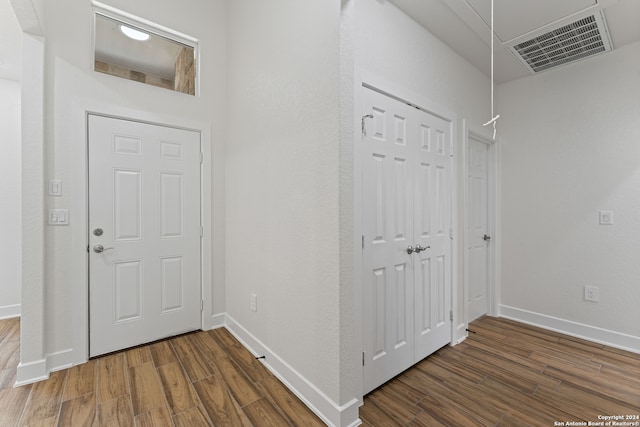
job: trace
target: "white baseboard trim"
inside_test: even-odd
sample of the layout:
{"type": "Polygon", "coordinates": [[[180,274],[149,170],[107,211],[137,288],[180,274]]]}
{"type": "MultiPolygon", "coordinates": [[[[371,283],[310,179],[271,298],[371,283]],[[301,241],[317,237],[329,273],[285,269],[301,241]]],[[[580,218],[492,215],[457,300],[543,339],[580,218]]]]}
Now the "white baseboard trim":
{"type": "Polygon", "coordinates": [[[579,338],[584,339],[635,353],[640,353],[640,337],[633,336],[559,318],[504,305],[500,305],[500,317],[504,317],[513,320],[539,327],[579,338]]]}
{"type": "Polygon", "coordinates": [[[17,378],[15,386],[20,386],[48,379],[51,372],[66,369],[74,365],[68,361],[72,359],[73,353],[72,349],[68,349],[48,355],[43,359],[23,364],[24,363],[20,363],[17,368],[17,378]]]}
{"type": "Polygon", "coordinates": [[[264,365],[330,427],[354,427],[361,424],[358,413],[360,401],[354,398],[344,405],[337,404],[286,362],[272,351],[232,318],[227,315],[225,325],[228,330],[251,352],[256,356],[266,356],[263,360],[264,365]]]}
{"type": "Polygon", "coordinates": [[[20,317],[21,313],[21,304],[14,304],[16,305],[1,306],[0,309],[0,320],[9,318],[20,317]]]}
{"type": "Polygon", "coordinates": [[[212,317],[207,318],[203,326],[203,330],[207,330],[219,328],[225,326],[226,313],[220,313],[216,314],[211,316],[212,317]]]}
{"type": "Polygon", "coordinates": [[[46,359],[41,359],[39,360],[27,363],[20,363],[17,367],[16,382],[15,387],[33,383],[44,380],[49,379],[49,373],[46,368],[46,359]]]}

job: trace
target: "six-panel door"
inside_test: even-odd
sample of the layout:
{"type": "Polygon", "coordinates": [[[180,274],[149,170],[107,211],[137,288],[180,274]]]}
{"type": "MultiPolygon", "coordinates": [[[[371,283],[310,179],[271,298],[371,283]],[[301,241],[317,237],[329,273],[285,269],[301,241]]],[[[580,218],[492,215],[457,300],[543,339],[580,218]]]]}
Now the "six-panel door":
{"type": "Polygon", "coordinates": [[[450,186],[451,162],[451,124],[438,117],[372,90],[363,87],[364,126],[362,155],[363,177],[362,214],[364,240],[363,251],[363,303],[364,393],[370,391],[451,341],[451,323],[449,317],[451,302],[451,240],[449,235],[451,212],[450,186]]]}
{"type": "Polygon", "coordinates": [[[489,256],[488,245],[489,232],[488,227],[488,177],[489,167],[488,144],[470,136],[468,150],[468,198],[467,202],[468,212],[468,245],[467,249],[468,269],[468,280],[469,286],[467,303],[469,316],[468,321],[470,322],[487,313],[488,309],[489,256]]]}
{"type": "Polygon", "coordinates": [[[199,328],[201,323],[200,246],[200,134],[196,132],[94,115],[89,115],[89,226],[90,314],[90,355],[94,356],[148,342],[199,328]]]}

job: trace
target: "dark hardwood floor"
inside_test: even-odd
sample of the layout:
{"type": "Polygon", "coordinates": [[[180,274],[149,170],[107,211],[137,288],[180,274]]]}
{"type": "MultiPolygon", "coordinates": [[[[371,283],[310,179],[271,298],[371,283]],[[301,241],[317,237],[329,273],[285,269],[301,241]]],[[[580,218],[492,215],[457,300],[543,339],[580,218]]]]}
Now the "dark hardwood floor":
{"type": "MultiPolygon", "coordinates": [[[[606,422],[600,416],[623,415],[631,418],[640,417],[640,355],[624,351],[500,318],[485,317],[471,323],[470,328],[474,332],[461,344],[454,347],[445,347],[366,396],[360,415],[364,426],[558,426],[572,422],[606,422]]],[[[640,418],[624,420],[640,426],[640,418]]]]}
{"type": "MultiPolygon", "coordinates": [[[[19,349],[19,319],[0,320],[0,426],[257,426],[320,426],[324,424],[257,361],[224,329],[189,334],[94,359],[85,364],[51,374],[50,379],[35,384],[14,388],[19,349]]],[[[459,346],[444,348],[366,396],[360,414],[364,426],[555,426],[568,422],[599,422],[598,416],[640,416],[640,355],[615,349],[503,319],[481,318],[469,326],[475,333],[459,346]]]]}

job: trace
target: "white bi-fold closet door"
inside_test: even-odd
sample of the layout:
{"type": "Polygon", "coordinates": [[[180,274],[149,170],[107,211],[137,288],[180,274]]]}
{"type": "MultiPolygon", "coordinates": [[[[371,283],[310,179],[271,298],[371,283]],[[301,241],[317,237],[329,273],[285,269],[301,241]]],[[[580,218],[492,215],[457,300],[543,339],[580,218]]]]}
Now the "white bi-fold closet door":
{"type": "Polygon", "coordinates": [[[94,356],[201,328],[200,244],[201,232],[200,209],[200,136],[197,132],[89,114],[88,132],[89,148],[89,236],[90,354],[94,356]]]}
{"type": "Polygon", "coordinates": [[[406,103],[364,87],[363,92],[363,140],[361,153],[362,175],[362,206],[363,254],[362,258],[364,381],[364,393],[369,392],[451,341],[451,201],[452,135],[450,122],[406,103]]]}

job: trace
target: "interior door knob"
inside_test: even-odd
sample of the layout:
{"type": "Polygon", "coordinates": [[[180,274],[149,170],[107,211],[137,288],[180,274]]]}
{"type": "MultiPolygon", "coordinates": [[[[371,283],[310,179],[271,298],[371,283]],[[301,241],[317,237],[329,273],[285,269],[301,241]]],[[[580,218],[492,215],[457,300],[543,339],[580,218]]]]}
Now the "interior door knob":
{"type": "Polygon", "coordinates": [[[422,247],[421,248],[420,244],[417,244],[415,250],[416,253],[419,253],[425,250],[430,248],[430,246],[422,247]]]}
{"type": "Polygon", "coordinates": [[[406,250],[408,254],[412,254],[415,251],[412,245],[409,245],[406,250]]]}
{"type": "Polygon", "coordinates": [[[96,245],[93,247],[93,251],[96,253],[102,253],[102,252],[114,249],[113,247],[104,248],[103,245],[96,245]]]}

